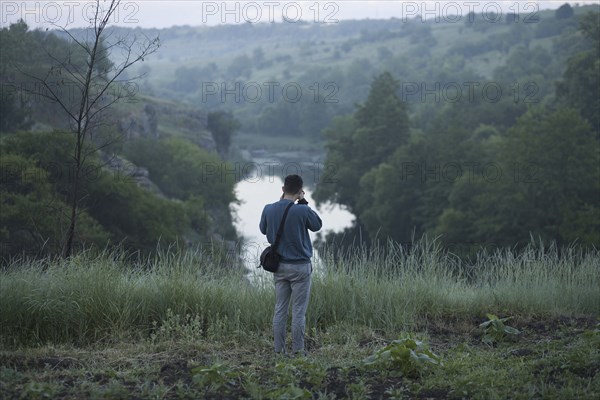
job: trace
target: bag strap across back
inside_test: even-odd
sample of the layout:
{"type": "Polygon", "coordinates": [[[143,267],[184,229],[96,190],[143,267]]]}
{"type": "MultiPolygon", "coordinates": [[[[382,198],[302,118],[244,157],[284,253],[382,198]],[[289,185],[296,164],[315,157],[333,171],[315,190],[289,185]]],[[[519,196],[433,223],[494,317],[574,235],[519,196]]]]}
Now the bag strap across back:
{"type": "Polygon", "coordinates": [[[294,202],[291,202],[287,207],[283,215],[283,217],[277,232],[274,244],[272,246],[273,251],[276,251],[279,244],[280,239],[282,235],[285,223],[286,218],[289,211],[294,202]]]}

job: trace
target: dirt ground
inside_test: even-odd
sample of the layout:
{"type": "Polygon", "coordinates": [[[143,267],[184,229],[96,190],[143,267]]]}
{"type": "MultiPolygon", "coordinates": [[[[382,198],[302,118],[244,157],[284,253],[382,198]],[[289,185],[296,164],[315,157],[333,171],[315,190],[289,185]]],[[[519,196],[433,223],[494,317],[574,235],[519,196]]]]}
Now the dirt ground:
{"type": "MultiPolygon", "coordinates": [[[[95,353],[84,349],[55,355],[50,347],[41,349],[5,350],[0,352],[0,399],[43,398],[65,399],[86,398],[124,398],[133,399],[156,398],[201,398],[230,399],[263,397],[276,399],[284,392],[278,392],[277,376],[279,367],[289,361],[261,356],[240,355],[240,361],[227,366],[227,378],[216,377],[214,381],[218,383],[210,387],[203,387],[194,379],[198,365],[210,365],[218,359],[218,354],[205,353],[195,349],[172,350],[151,354],[142,352],[124,357],[111,356],[110,352],[95,353]],[[260,388],[253,390],[249,381],[260,388]]],[[[340,366],[329,364],[319,357],[319,343],[308,340],[310,350],[324,372],[317,386],[310,378],[311,357],[297,368],[295,389],[299,398],[316,398],[323,396],[340,399],[349,398],[388,399],[398,398],[398,393],[402,393],[402,398],[431,399],[459,398],[446,387],[427,387],[427,377],[414,379],[362,368],[359,364],[352,366],[340,366]]],[[[520,330],[519,339],[504,349],[503,357],[510,359],[540,359],[547,356],[547,343],[567,343],[596,328],[598,322],[592,317],[560,317],[546,320],[516,319],[509,324],[520,330]]],[[[430,349],[441,356],[460,343],[488,352],[491,348],[481,342],[480,317],[469,321],[451,320],[428,323],[418,328],[428,337],[430,349]]],[[[579,367],[572,367],[570,373],[583,378],[596,379],[600,370],[600,359],[597,353],[579,367]]],[[[385,332],[375,331],[371,337],[361,340],[356,347],[368,350],[380,348],[389,342],[385,332]]],[[[545,373],[549,384],[561,385],[561,365],[530,370],[532,375],[545,373]]]]}

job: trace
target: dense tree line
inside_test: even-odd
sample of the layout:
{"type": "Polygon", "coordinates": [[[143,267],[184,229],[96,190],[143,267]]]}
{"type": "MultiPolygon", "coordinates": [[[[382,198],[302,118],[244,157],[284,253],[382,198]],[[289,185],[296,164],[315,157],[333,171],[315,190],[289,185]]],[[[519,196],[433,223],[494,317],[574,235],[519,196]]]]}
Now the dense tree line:
{"type": "MultiPolygon", "coordinates": [[[[325,132],[327,140],[327,164],[334,172],[318,185],[315,197],[320,201],[331,200],[347,206],[357,217],[357,225],[342,234],[330,235],[328,241],[356,241],[358,233],[369,240],[390,238],[407,244],[425,234],[436,237],[459,254],[467,255],[485,247],[524,246],[533,239],[565,245],[576,243],[586,246],[597,246],[600,241],[600,147],[598,111],[598,93],[600,89],[600,39],[597,14],[590,14],[581,19],[581,41],[586,41],[588,50],[574,54],[568,59],[567,68],[554,91],[544,102],[519,104],[510,99],[493,102],[465,100],[445,103],[422,129],[411,129],[405,103],[399,98],[399,82],[386,72],[374,79],[367,100],[350,115],[337,118],[325,132]]],[[[522,74],[529,73],[549,61],[540,49],[526,52],[522,74]]],[[[496,72],[499,77],[510,71],[500,67],[496,72]]]]}
{"type": "MultiPolygon", "coordinates": [[[[229,212],[229,204],[236,199],[233,192],[234,177],[224,177],[214,171],[227,165],[216,152],[204,149],[183,134],[174,131],[163,135],[161,139],[133,137],[131,141],[111,143],[99,151],[90,151],[81,177],[78,223],[75,234],[75,249],[120,245],[131,251],[153,252],[158,244],[183,246],[211,240],[216,235],[231,240],[236,236],[229,212]],[[154,189],[138,175],[147,169],[148,178],[155,184],[154,189]]],[[[61,82],[61,71],[52,68],[52,59],[70,57],[68,61],[73,68],[84,67],[86,60],[67,39],[54,33],[31,30],[22,21],[0,30],[2,53],[0,60],[0,80],[2,87],[0,138],[0,234],[2,259],[27,253],[35,257],[60,254],[68,224],[68,204],[74,172],[71,150],[75,139],[56,105],[43,97],[29,94],[35,83],[28,74],[48,74],[59,89],[61,82]]],[[[232,131],[238,128],[237,122],[227,113],[211,113],[210,123],[218,150],[226,153],[232,131]]],[[[99,148],[98,138],[104,135],[123,136],[118,124],[102,124],[90,134],[92,139],[86,146],[99,148]]],[[[125,103],[112,112],[111,120],[118,121],[125,116],[143,114],[144,101],[135,103],[125,103]]],[[[67,90],[61,92],[66,102],[75,100],[78,94],[67,90]]],[[[153,121],[147,122],[156,128],[156,107],[151,107],[153,121]]],[[[98,64],[100,71],[109,65],[98,64]]],[[[136,120],[125,118],[129,125],[136,120]]]]}

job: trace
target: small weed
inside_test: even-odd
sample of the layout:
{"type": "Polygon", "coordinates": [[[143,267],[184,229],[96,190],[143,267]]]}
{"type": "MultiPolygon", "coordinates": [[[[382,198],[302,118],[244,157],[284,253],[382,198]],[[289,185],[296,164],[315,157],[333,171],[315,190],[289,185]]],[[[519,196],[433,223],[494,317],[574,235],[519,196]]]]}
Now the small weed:
{"type": "Polygon", "coordinates": [[[409,388],[404,387],[396,388],[398,387],[394,387],[387,389],[385,392],[389,397],[390,400],[401,400],[410,398],[410,393],[408,389],[409,388]]]}
{"type": "Polygon", "coordinates": [[[295,364],[304,372],[303,379],[308,383],[314,388],[318,388],[322,386],[325,380],[327,372],[326,368],[321,365],[312,362],[307,359],[303,358],[295,359],[295,364]]]}
{"type": "Polygon", "coordinates": [[[250,398],[256,399],[260,399],[265,398],[265,390],[260,382],[246,375],[243,380],[242,385],[243,389],[247,392],[250,398]]]}
{"type": "Polygon", "coordinates": [[[498,318],[495,314],[487,314],[488,320],[479,325],[479,327],[484,329],[484,333],[482,340],[485,344],[492,345],[507,340],[514,340],[521,332],[515,328],[504,324],[504,323],[513,317],[498,318]]]}
{"type": "Polygon", "coordinates": [[[193,382],[208,392],[216,392],[228,386],[233,386],[236,382],[238,375],[235,371],[223,364],[219,363],[216,363],[211,366],[202,366],[194,368],[191,371],[193,378],[193,382]]]}
{"type": "Polygon", "coordinates": [[[291,363],[282,362],[276,364],[274,370],[274,380],[279,386],[292,385],[297,382],[297,373],[298,375],[297,367],[291,363]]]}
{"type": "Polygon", "coordinates": [[[347,393],[350,399],[364,399],[368,398],[369,393],[369,389],[365,383],[365,382],[361,380],[356,383],[351,383],[347,385],[347,393]]]}
{"type": "Polygon", "coordinates": [[[157,321],[153,321],[152,326],[153,324],[154,331],[151,335],[151,341],[155,343],[162,341],[177,339],[190,342],[196,341],[202,338],[203,333],[202,324],[202,318],[198,315],[192,316],[188,314],[183,318],[178,314],[174,314],[171,309],[167,309],[165,319],[159,327],[157,321]]]}
{"type": "Polygon", "coordinates": [[[439,357],[429,350],[424,342],[406,338],[395,341],[381,349],[371,356],[363,360],[363,365],[368,366],[372,366],[392,372],[392,374],[397,373],[407,377],[414,377],[420,375],[428,365],[441,365],[441,361],[439,357]]]}

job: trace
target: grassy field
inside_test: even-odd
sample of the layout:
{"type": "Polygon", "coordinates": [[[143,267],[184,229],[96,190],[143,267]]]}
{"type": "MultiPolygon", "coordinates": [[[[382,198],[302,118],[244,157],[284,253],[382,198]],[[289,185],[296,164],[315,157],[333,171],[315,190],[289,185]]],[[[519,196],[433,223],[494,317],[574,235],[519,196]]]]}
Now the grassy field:
{"type": "Polygon", "coordinates": [[[328,257],[315,266],[312,296],[307,317],[307,358],[286,358],[273,355],[270,323],[274,297],[269,275],[261,271],[249,282],[238,268],[225,268],[235,261],[208,251],[164,253],[143,260],[120,252],[96,254],[84,253],[67,261],[15,261],[0,273],[0,398],[266,398],[270,399],[291,398],[453,398],[494,399],[515,398],[596,399],[600,394],[600,326],[597,319],[600,308],[599,252],[535,247],[519,252],[507,251],[480,255],[476,263],[467,266],[435,244],[424,241],[409,252],[394,244],[375,251],[360,250],[339,259],[328,257]]]}

